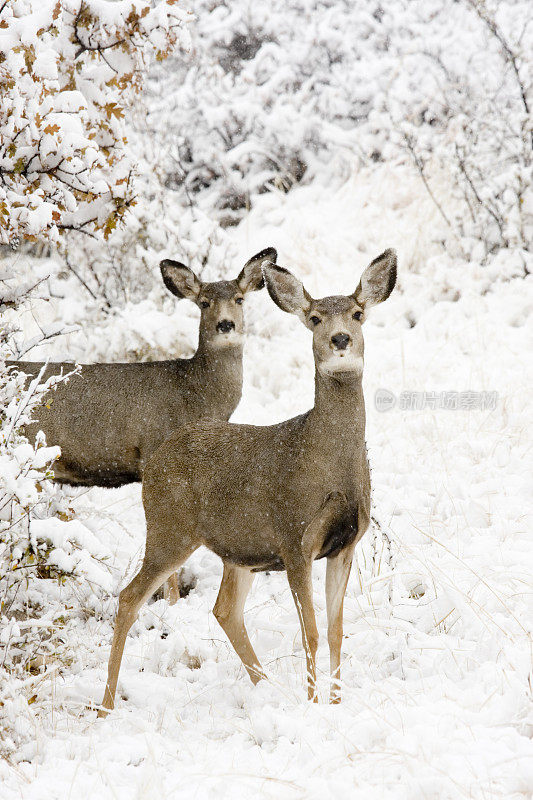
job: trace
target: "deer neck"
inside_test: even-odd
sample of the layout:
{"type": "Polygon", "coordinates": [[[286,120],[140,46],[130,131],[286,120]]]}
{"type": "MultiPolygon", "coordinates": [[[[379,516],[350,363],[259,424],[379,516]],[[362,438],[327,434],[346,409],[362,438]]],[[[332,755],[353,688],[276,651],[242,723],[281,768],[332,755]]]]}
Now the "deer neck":
{"type": "Polygon", "coordinates": [[[317,369],[315,375],[315,403],[306,420],[306,438],[311,445],[317,447],[322,456],[333,464],[344,463],[351,463],[358,460],[365,448],[365,410],[361,376],[355,375],[344,380],[322,375],[317,369]]]}
{"type": "Polygon", "coordinates": [[[226,394],[228,401],[237,403],[242,392],[243,374],[242,362],[243,358],[243,344],[239,343],[217,347],[213,346],[200,335],[199,344],[193,359],[194,371],[201,386],[217,386],[217,393],[226,394]]]}

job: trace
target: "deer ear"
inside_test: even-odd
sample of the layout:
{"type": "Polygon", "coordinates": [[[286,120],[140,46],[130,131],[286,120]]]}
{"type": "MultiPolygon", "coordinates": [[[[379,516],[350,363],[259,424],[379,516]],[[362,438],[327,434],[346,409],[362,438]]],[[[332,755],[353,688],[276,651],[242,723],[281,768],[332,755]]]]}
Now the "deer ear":
{"type": "Polygon", "coordinates": [[[273,248],[266,248],[255,255],[247,261],[236,280],[240,290],[244,293],[261,289],[264,285],[264,280],[262,270],[263,265],[269,263],[275,263],[277,259],[277,251],[273,248]]]}
{"type": "Polygon", "coordinates": [[[263,268],[267,289],[272,299],[282,310],[297,315],[306,325],[306,314],[311,307],[312,299],[305,289],[302,283],[296,278],[286,269],[273,264],[269,264],[263,268]]]}
{"type": "Polygon", "coordinates": [[[396,252],[392,249],[388,249],[370,263],[362,275],[358,286],[352,296],[365,310],[386,300],[391,293],[396,283],[397,271],[397,259],[396,252]]]}
{"type": "Polygon", "coordinates": [[[160,262],[160,267],[163,281],[167,289],[179,298],[187,298],[195,301],[200,293],[201,283],[193,271],[182,263],[170,259],[166,259],[160,262]]]}

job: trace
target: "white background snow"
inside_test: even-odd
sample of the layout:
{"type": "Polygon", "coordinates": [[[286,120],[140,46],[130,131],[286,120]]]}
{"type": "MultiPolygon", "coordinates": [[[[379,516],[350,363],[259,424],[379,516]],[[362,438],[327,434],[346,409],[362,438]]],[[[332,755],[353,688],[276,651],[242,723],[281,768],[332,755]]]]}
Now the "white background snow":
{"type": "MultiPolygon", "coordinates": [[[[532,278],[526,276],[519,248],[503,248],[487,262],[442,248],[443,222],[416,172],[392,160],[364,167],[345,158],[343,174],[329,172],[327,160],[315,165],[312,179],[286,193],[275,189],[259,196],[237,227],[226,229],[231,257],[222,260],[225,277],[235,277],[245,260],[262,247],[276,246],[279,262],[299,276],[313,296],[353,292],[365,265],[388,246],[398,249],[398,286],[388,301],[371,312],[364,328],[366,351],[364,381],[375,525],[358,548],[345,602],[341,706],[330,706],[323,561],[314,566],[315,607],[321,636],[318,656],[320,704],[309,704],[304,697],[304,658],[295,608],[284,573],[258,575],[247,603],[245,623],[269,678],[254,688],[211,612],[222,573],[221,561],[205,550],[196,552],[184,569],[195,586],[172,608],[162,599],[145,605],[127,640],[115,711],[105,720],[97,720],[94,706],[102,699],[118,592],[135,573],[142,557],[145,528],[139,486],[72,491],[71,504],[80,522],[70,536],[104,560],[85,565],[95,587],[80,593],[80,606],[65,632],[69,659],[49,663],[45,675],[28,677],[27,685],[2,696],[3,709],[23,744],[0,764],[0,796],[9,800],[139,800],[225,798],[401,800],[523,800],[533,797],[533,570],[530,425],[533,388],[531,349],[532,278]],[[376,410],[373,397],[379,388],[395,393],[498,392],[494,408],[453,410],[436,407],[376,410]]],[[[264,425],[299,414],[313,403],[311,335],[296,319],[277,310],[264,291],[247,297],[243,398],[232,420],[264,425]]],[[[186,301],[153,301],[162,294],[155,269],[149,274],[146,298],[118,309],[104,324],[56,339],[31,356],[91,360],[193,352],[199,313],[186,301]]],[[[26,337],[35,334],[34,318],[47,325],[74,324],[82,304],[79,286],[67,298],[35,303],[24,319],[26,337]]],[[[22,271],[31,263],[27,256],[16,255],[22,271]]],[[[71,589],[50,589],[55,601],[71,589]]]]}
{"type": "MultiPolygon", "coordinates": [[[[170,608],[163,599],[145,606],[128,639],[116,711],[105,721],[87,707],[101,699],[112,632],[112,599],[79,626],[71,642],[73,662],[39,685],[41,712],[33,718],[34,740],[24,746],[21,762],[1,767],[5,797],[37,798],[268,797],[525,798],[533,786],[533,723],[531,686],[532,552],[530,535],[528,411],[532,385],[524,338],[528,299],[523,278],[489,275],[484,270],[428,255],[433,270],[423,269],[425,252],[431,252],[432,211],[413,180],[384,168],[379,176],[354,178],[341,187],[312,186],[284,195],[267,195],[233,234],[243,257],[265,244],[279,247],[279,261],[298,273],[313,294],[352,291],[365,264],[387,245],[399,250],[399,290],[365,324],[366,354],[365,380],[375,516],[391,538],[390,552],[379,531],[369,531],[359,550],[347,591],[343,651],[343,704],[328,706],[327,643],[323,634],[319,651],[321,704],[311,706],[304,698],[304,661],[297,619],[285,575],[258,576],[248,601],[246,619],[255,646],[268,671],[269,681],[253,688],[211,613],[222,569],[217,557],[199,550],[187,566],[198,582],[189,595],[170,608]],[[498,391],[494,410],[392,410],[378,414],[372,399],[379,387],[393,391],[498,391]],[[417,316],[414,328],[406,324],[406,313],[417,316]]],[[[264,292],[247,300],[248,329],[243,399],[233,419],[263,424],[296,414],[312,403],[312,360],[309,334],[298,321],[276,310],[264,292]]],[[[116,490],[90,490],[90,500],[115,520],[92,527],[112,556],[114,594],[137,569],[145,530],[138,486],[116,490]]],[[[320,632],[325,635],[324,564],[315,568],[315,600],[320,632]]],[[[170,331],[187,307],[184,300],[166,320],[170,331]]],[[[194,341],[195,321],[191,317],[188,336],[194,341]]],[[[86,495],[74,501],[83,508],[86,495]]]]}

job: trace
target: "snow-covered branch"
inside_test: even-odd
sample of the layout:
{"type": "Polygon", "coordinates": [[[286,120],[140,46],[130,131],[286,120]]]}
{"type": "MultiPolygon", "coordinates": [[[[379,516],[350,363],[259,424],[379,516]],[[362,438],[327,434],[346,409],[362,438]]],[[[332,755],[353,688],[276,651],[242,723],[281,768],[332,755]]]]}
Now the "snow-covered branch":
{"type": "Polygon", "coordinates": [[[145,0],[116,3],[100,0],[9,0],[0,7],[0,242],[16,242],[19,238],[56,240],[63,229],[102,233],[106,239],[135,201],[132,160],[128,150],[124,114],[141,87],[151,58],[162,60],[178,46],[188,47],[187,14],[174,0],[163,0],[154,6],[145,0]]]}

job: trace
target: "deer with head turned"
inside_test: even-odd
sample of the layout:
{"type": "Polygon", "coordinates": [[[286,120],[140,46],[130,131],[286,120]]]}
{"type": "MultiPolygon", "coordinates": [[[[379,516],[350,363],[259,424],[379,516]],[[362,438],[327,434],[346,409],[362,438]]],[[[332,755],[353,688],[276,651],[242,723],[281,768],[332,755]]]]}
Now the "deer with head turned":
{"type": "Polygon", "coordinates": [[[153,591],[199,547],[205,545],[223,560],[223,576],[214,612],[254,684],[265,676],[247,634],[242,611],[256,571],[285,570],[298,614],[307,664],[308,698],[316,700],[316,654],[318,639],[312,596],[312,564],[315,559],[327,557],[326,592],[332,702],[339,702],[343,605],[354,549],[368,527],[370,515],[370,480],[365,441],[365,410],[362,386],[364,348],[362,324],[369,308],[387,299],[396,282],[396,254],[389,249],[367,266],[353,295],[312,299],[300,281],[285,269],[268,262],[262,269],[270,296],[281,309],[294,314],[312,331],[315,368],[315,405],[310,411],[281,423],[263,427],[204,420],[176,431],[154,454],[144,470],[143,498],[147,527],[146,550],[141,570],[120,594],[101,717],[112,709],[126,636],[140,608],[153,591]]]}
{"type": "MultiPolygon", "coordinates": [[[[55,480],[73,485],[114,487],[141,480],[144,466],[153,452],[176,428],[204,417],[228,420],[240,401],[242,391],[243,317],[243,298],[249,292],[263,287],[262,262],[277,260],[274,248],[267,248],[249,260],[234,281],[203,282],[184,264],[171,260],[162,260],[160,267],[164,284],[176,297],[191,299],[200,309],[199,343],[193,358],[137,363],[102,363],[83,365],[80,372],[59,385],[47,398],[50,402],[35,412],[35,421],[24,430],[30,438],[42,429],[49,444],[61,446],[61,456],[54,466],[55,480]]],[[[34,378],[45,365],[38,362],[10,361],[9,365],[34,378]]],[[[69,363],[48,363],[42,378],[70,372],[74,366],[69,363]]]]}
{"type": "MultiPolygon", "coordinates": [[[[242,390],[243,333],[244,329],[243,302],[245,294],[263,287],[262,263],[277,260],[275,248],[266,248],[247,261],[236,279],[202,283],[191,269],[178,261],[162,260],[160,267],[165,286],[177,297],[191,300],[200,308],[199,345],[192,358],[138,363],[102,363],[83,365],[80,373],[59,384],[47,398],[48,402],[34,412],[34,421],[25,428],[25,434],[32,440],[40,429],[44,431],[48,444],[61,446],[61,456],[54,464],[54,475],[58,482],[84,486],[116,487],[127,483],[141,481],[145,464],[160,444],[177,428],[205,417],[227,421],[240,401],[242,390]]],[[[11,362],[7,364],[34,378],[44,367],[43,378],[72,371],[72,363],[11,362]]],[[[171,604],[179,597],[178,581],[175,574],[164,589],[171,604]]]]}

